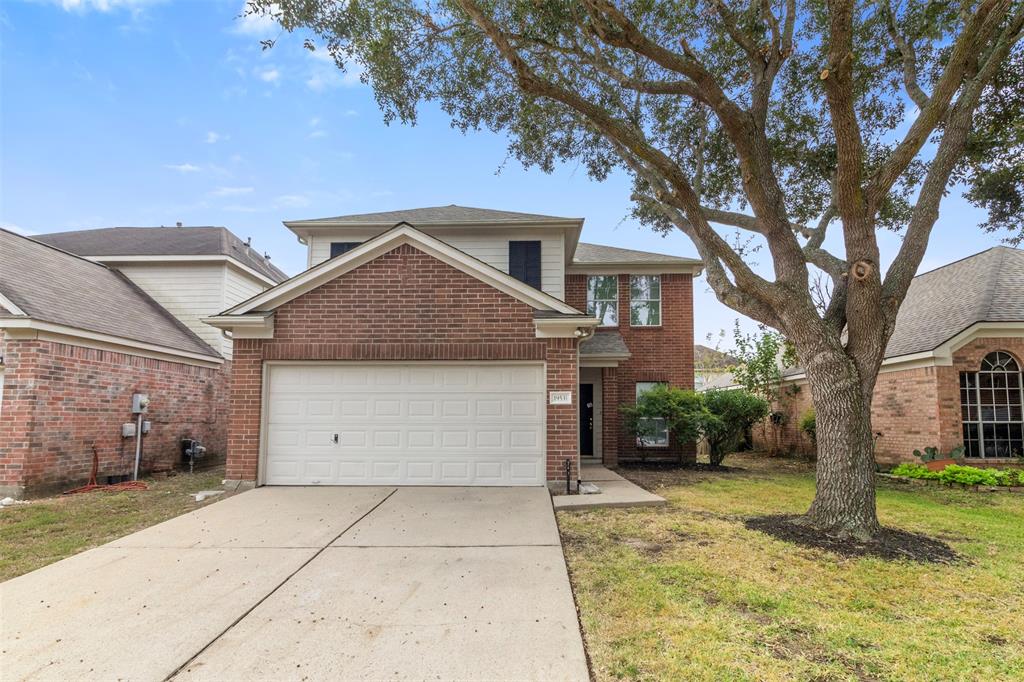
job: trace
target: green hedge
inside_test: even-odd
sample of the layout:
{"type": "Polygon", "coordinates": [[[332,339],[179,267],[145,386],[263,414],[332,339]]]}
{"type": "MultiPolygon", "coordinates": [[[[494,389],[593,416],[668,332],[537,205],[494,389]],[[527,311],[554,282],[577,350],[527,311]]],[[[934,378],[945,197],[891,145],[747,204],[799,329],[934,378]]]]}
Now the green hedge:
{"type": "Polygon", "coordinates": [[[1024,470],[1004,470],[957,465],[950,465],[940,471],[933,471],[922,465],[913,463],[905,463],[897,466],[890,473],[896,476],[917,479],[936,480],[948,484],[957,483],[967,485],[1006,486],[1024,486],[1024,470]]]}

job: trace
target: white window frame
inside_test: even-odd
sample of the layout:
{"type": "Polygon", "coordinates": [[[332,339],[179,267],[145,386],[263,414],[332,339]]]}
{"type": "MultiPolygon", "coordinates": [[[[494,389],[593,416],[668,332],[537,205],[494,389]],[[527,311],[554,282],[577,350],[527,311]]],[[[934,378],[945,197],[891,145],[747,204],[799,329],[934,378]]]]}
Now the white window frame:
{"type": "MultiPolygon", "coordinates": [[[[968,461],[1006,458],[996,454],[989,456],[985,452],[989,440],[985,436],[985,427],[1015,426],[1024,431],[1024,414],[1019,418],[1014,418],[1009,414],[1012,407],[1024,408],[1024,372],[1015,356],[1007,351],[997,350],[985,355],[977,372],[960,372],[960,401],[961,405],[962,441],[966,451],[965,456],[968,461]],[[1017,388],[980,387],[982,375],[1013,374],[1017,375],[1017,388]],[[983,404],[982,391],[1003,391],[1006,401],[987,405],[983,404]],[[990,359],[1001,360],[1000,356],[1006,356],[1003,360],[1004,365],[1007,359],[1015,364],[1016,370],[985,368],[990,359]],[[967,439],[968,426],[974,426],[976,439],[967,439]],[[1007,409],[1006,417],[998,418],[996,410],[1003,407],[1007,409]],[[991,417],[987,419],[983,416],[983,412],[987,407],[990,411],[991,417]],[[975,445],[971,446],[967,440],[975,441],[975,445]]],[[[997,444],[1007,440],[1011,446],[1016,440],[1011,436],[1008,440],[997,436],[993,439],[997,444]]]]}
{"type": "MultiPolygon", "coordinates": [[[[664,437],[652,442],[641,442],[641,438],[637,438],[637,446],[647,448],[667,448],[669,445],[669,433],[663,418],[653,418],[653,421],[663,423],[663,427],[664,437]]],[[[648,390],[659,385],[666,385],[668,382],[660,381],[637,381],[635,385],[635,396],[637,400],[648,390]],[[643,390],[640,389],[643,385],[643,390]]]]}
{"type": "Polygon", "coordinates": [[[631,275],[629,280],[630,294],[630,304],[629,319],[631,327],[661,327],[663,322],[662,314],[663,310],[662,305],[661,275],[631,275]],[[645,304],[657,303],[657,324],[642,324],[634,323],[633,316],[633,303],[647,303],[645,304]],[[649,278],[657,282],[658,297],[640,299],[633,296],[634,290],[633,281],[640,278],[649,278]]]}
{"type": "MultiPolygon", "coordinates": [[[[610,310],[614,311],[614,322],[609,324],[605,324],[603,317],[598,317],[601,327],[619,327],[619,288],[620,284],[618,275],[590,275],[587,279],[586,287],[587,305],[587,313],[597,317],[597,303],[610,304],[610,310]],[[615,295],[614,299],[609,299],[603,298],[599,299],[590,297],[592,289],[591,282],[596,279],[613,279],[615,282],[615,295]]],[[[596,294],[596,286],[594,290],[596,294]]]]}

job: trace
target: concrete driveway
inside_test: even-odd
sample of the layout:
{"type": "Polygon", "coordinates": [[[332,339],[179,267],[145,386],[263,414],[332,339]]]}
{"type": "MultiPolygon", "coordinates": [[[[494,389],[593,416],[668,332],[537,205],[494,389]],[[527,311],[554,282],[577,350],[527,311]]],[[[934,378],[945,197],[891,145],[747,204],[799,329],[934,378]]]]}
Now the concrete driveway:
{"type": "Polygon", "coordinates": [[[587,680],[589,674],[549,495],[543,488],[313,488],[259,488],[144,530],[0,585],[0,676],[4,680],[137,680],[504,679],[587,680]]]}

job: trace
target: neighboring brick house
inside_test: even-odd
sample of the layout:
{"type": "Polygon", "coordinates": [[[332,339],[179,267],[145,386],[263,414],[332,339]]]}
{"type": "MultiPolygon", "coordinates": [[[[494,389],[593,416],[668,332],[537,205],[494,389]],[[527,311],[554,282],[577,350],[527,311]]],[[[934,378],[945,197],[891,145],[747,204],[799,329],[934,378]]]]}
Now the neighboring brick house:
{"type": "Polygon", "coordinates": [[[262,258],[238,252],[244,245],[224,228],[113,228],[28,237],[0,230],[0,496],[40,493],[86,482],[96,447],[100,478],[129,474],[134,467],[135,439],[122,437],[122,425],[133,421],[132,395],[147,394],[151,401],[145,417],[152,429],[143,438],[142,469],[168,469],[181,463],[181,438],[200,439],[214,457],[225,452],[230,349],[221,332],[198,320],[286,278],[262,258]]]}
{"type": "MultiPolygon", "coordinates": [[[[901,309],[877,381],[872,404],[872,423],[876,438],[876,458],[883,466],[913,460],[913,450],[935,445],[945,453],[963,444],[968,462],[979,464],[1019,462],[1024,450],[1024,382],[1021,371],[1024,366],[1024,251],[1005,247],[996,247],[919,275],[913,280],[901,309]]],[[[789,370],[782,388],[783,398],[779,406],[787,416],[778,434],[767,434],[788,448],[809,452],[814,448],[797,427],[801,415],[811,407],[809,389],[800,370],[789,370]]],[[[761,446],[774,444],[758,434],[755,428],[755,438],[761,446]]]]}
{"type": "MultiPolygon", "coordinates": [[[[636,400],[637,390],[661,381],[689,388],[693,385],[692,277],[700,271],[700,261],[578,243],[583,220],[452,206],[284,223],[309,247],[309,270],[206,321],[230,332],[235,340],[227,478],[261,484],[541,485],[578,477],[581,457],[611,465],[640,453],[617,419],[620,405],[636,400]]],[[[679,456],[664,443],[652,446],[653,453],[679,456]]]]}

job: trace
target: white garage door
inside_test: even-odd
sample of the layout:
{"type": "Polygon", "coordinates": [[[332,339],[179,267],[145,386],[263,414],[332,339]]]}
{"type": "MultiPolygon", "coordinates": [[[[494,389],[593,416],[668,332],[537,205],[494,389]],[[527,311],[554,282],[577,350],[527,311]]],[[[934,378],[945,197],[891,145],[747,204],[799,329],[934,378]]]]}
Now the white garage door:
{"type": "Polygon", "coordinates": [[[316,363],[312,364],[278,364],[268,367],[265,483],[275,485],[541,485],[545,483],[544,374],[543,364],[419,364],[316,363]]]}

